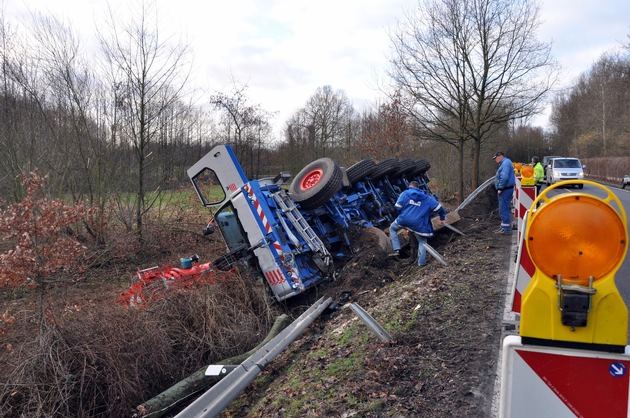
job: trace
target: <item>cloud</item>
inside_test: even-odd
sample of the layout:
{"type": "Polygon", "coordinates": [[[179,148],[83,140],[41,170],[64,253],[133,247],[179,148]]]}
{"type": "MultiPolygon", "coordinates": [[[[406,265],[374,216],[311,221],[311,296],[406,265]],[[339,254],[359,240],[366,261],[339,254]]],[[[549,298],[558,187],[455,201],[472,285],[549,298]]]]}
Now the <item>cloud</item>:
{"type": "MultiPolygon", "coordinates": [[[[318,87],[329,85],[334,89],[343,89],[356,106],[370,105],[380,98],[375,79],[384,75],[390,44],[388,33],[406,13],[416,7],[418,0],[260,0],[219,1],[178,0],[159,2],[161,35],[174,34],[190,42],[196,61],[195,81],[210,93],[227,90],[233,81],[248,84],[251,102],[259,104],[269,111],[278,111],[277,130],[281,129],[283,122],[305,103],[318,87]]],[[[541,5],[541,24],[538,35],[541,41],[553,43],[552,52],[565,69],[564,83],[569,86],[605,52],[625,41],[630,30],[630,3],[611,0],[544,0],[541,5]]],[[[25,0],[25,3],[8,2],[8,15],[28,19],[27,8],[62,17],[89,38],[93,36],[106,11],[107,0],[68,0],[51,3],[47,0],[25,0]]],[[[130,0],[108,0],[123,22],[130,0]]]]}

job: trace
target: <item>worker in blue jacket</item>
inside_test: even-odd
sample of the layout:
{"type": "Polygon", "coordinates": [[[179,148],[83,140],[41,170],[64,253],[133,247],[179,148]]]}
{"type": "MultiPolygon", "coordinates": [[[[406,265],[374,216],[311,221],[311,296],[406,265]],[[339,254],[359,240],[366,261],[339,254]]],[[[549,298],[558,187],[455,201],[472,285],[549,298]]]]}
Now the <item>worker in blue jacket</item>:
{"type": "Polygon", "coordinates": [[[433,229],[431,220],[432,214],[438,214],[442,224],[444,224],[447,212],[435,198],[421,190],[418,181],[411,181],[407,189],[400,194],[395,205],[399,215],[390,226],[390,239],[392,244],[393,250],[391,257],[398,257],[400,250],[400,244],[398,233],[401,229],[407,229],[415,234],[419,244],[418,251],[419,256],[417,262],[420,267],[426,266],[426,249],[424,246],[428,238],[433,236],[433,229]]]}
{"type": "Polygon", "coordinates": [[[495,179],[495,186],[499,203],[499,211],[501,218],[501,223],[500,228],[495,232],[502,234],[507,234],[511,233],[511,203],[514,190],[515,180],[514,168],[512,162],[502,151],[498,151],[493,157],[494,161],[499,164],[495,179]]]}

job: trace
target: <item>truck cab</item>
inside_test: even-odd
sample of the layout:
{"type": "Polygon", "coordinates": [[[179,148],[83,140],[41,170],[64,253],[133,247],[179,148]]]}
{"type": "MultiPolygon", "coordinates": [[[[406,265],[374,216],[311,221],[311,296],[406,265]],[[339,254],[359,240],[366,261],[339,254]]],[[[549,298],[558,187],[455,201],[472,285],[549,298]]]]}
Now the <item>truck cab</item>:
{"type": "Polygon", "coordinates": [[[276,299],[280,301],[299,293],[318,282],[329,279],[332,272],[332,258],[322,242],[308,226],[282,186],[289,179],[286,173],[272,179],[248,180],[230,146],[221,145],[216,147],[188,170],[188,175],[203,205],[215,210],[212,224],[217,227],[227,245],[228,253],[213,263],[216,268],[226,270],[248,261],[258,269],[270,287],[276,299]]]}

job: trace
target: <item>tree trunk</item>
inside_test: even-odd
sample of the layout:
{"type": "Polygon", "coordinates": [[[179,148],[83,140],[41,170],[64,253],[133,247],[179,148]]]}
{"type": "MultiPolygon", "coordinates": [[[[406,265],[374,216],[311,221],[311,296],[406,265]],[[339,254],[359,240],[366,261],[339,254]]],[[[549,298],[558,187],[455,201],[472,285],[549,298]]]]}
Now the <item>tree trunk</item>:
{"type": "Polygon", "coordinates": [[[458,144],[458,165],[457,188],[457,202],[460,203],[463,201],[464,191],[464,144],[465,142],[463,138],[460,138],[458,144]]]}
{"type": "Polygon", "coordinates": [[[473,138],[473,152],[472,161],[471,184],[471,190],[476,190],[479,185],[479,169],[481,146],[481,141],[478,135],[473,138]]]}

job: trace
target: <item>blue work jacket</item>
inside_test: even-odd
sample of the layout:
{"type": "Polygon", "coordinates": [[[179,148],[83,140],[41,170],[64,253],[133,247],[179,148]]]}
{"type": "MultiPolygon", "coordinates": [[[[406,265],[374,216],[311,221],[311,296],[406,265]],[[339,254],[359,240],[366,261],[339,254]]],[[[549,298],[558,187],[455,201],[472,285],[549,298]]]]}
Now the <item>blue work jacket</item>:
{"type": "Polygon", "coordinates": [[[398,198],[395,206],[399,212],[396,222],[400,225],[420,235],[428,237],[433,236],[433,230],[431,218],[434,213],[438,214],[441,220],[445,219],[447,213],[443,206],[432,196],[418,189],[410,188],[401,193],[398,198]]]}

